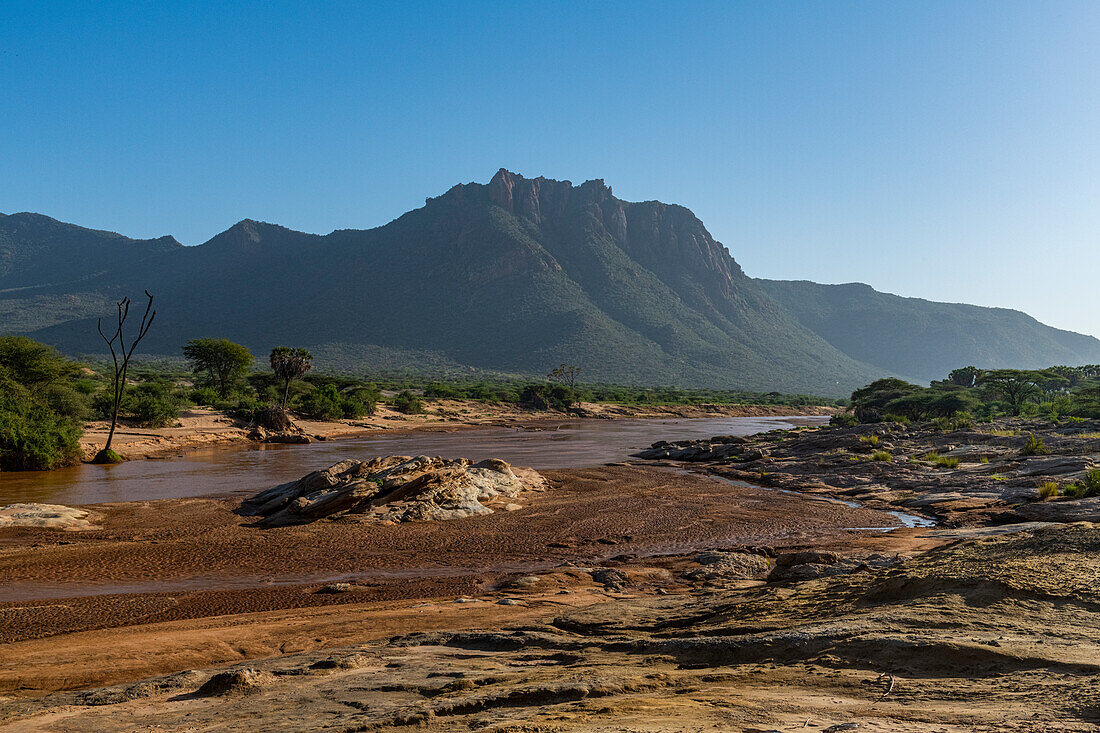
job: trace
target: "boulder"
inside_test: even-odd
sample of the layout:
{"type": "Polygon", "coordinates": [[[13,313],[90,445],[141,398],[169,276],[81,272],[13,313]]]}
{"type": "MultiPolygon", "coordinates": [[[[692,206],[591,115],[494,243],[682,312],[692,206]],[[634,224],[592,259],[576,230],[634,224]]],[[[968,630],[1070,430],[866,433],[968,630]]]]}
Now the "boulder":
{"type": "Polygon", "coordinates": [[[544,488],[545,482],[539,474],[529,469],[514,468],[497,458],[473,463],[466,459],[390,456],[366,461],[346,460],[297,480],[268,489],[245,500],[238,511],[243,515],[263,517],[260,526],[275,526],[308,522],[323,518],[356,514],[384,521],[397,522],[452,519],[491,513],[495,505],[518,507],[512,500],[525,490],[544,488]]]}
{"type": "Polygon", "coordinates": [[[757,448],[749,447],[747,439],[736,436],[717,436],[708,440],[692,441],[680,441],[673,443],[662,441],[655,443],[648,449],[633,454],[632,456],[650,460],[663,459],[691,462],[731,460],[744,462],[761,459],[766,453],[757,448]]]}
{"type": "Polygon", "coordinates": [[[300,433],[290,432],[285,432],[268,435],[261,440],[266,443],[297,444],[308,444],[312,441],[308,436],[300,433]]]}
{"type": "Polygon", "coordinates": [[[808,550],[794,553],[786,553],[779,555],[776,559],[776,563],[777,567],[787,567],[805,564],[813,564],[830,565],[838,563],[840,559],[840,555],[834,552],[818,550],[808,550]]]}
{"type": "Polygon", "coordinates": [[[849,567],[837,564],[803,563],[776,567],[768,577],[768,581],[777,582],[793,581],[797,582],[843,574],[850,571],[849,567]]]}
{"type": "Polygon", "coordinates": [[[270,673],[251,668],[225,671],[214,675],[195,692],[197,696],[215,696],[250,693],[271,685],[275,682],[275,677],[270,673]]]}
{"type": "Polygon", "coordinates": [[[698,555],[693,559],[703,567],[685,570],[681,575],[688,580],[706,581],[751,579],[765,575],[772,569],[767,558],[757,554],[733,551],[708,551],[698,555]]]}
{"type": "Polygon", "coordinates": [[[594,570],[591,574],[593,581],[605,587],[605,589],[617,591],[621,590],[626,587],[628,581],[625,575],[621,571],[611,568],[599,568],[594,570]]]}

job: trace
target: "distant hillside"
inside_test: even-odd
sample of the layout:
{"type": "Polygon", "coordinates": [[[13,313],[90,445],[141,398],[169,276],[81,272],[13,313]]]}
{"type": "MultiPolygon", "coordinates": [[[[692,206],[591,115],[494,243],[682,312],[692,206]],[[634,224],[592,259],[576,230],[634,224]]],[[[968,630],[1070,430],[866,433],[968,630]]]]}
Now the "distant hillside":
{"type": "Polygon", "coordinates": [[[806,281],[756,280],[766,293],[793,313],[799,322],[852,358],[881,368],[927,381],[945,378],[951,369],[971,364],[983,368],[1041,368],[1056,364],[1078,365],[1100,363],[1100,339],[1050,327],[1017,310],[935,302],[881,293],[864,284],[824,285],[806,281]]]}
{"type": "Polygon", "coordinates": [[[324,367],[360,371],[409,370],[427,374],[498,373],[539,376],[563,361],[579,365],[585,380],[639,384],[809,392],[836,397],[887,373],[932,378],[955,366],[1095,361],[1088,336],[1071,349],[1072,338],[1024,317],[1031,331],[990,330],[991,309],[926,303],[855,290],[814,290],[821,287],[750,279],[688,208],[656,202],[625,203],[599,179],[581,184],[520,176],[501,169],[488,184],[459,185],[388,224],[372,230],[340,230],[321,237],[246,219],[201,245],[184,248],[173,239],[137,240],[69,225],[35,214],[0,215],[0,332],[24,332],[75,354],[102,354],[94,317],[111,316],[114,300],[149,289],[156,295],[159,316],[142,350],[149,354],[179,355],[182,342],[199,336],[226,337],[247,345],[260,355],[280,344],[310,346],[324,367]],[[939,337],[910,345],[911,335],[926,332],[939,337]],[[1032,333],[1065,335],[1035,340],[1032,333]]]}
{"type": "Polygon", "coordinates": [[[9,215],[0,214],[0,290],[56,283],[70,283],[106,272],[122,260],[145,257],[160,252],[182,249],[182,245],[169,236],[153,240],[134,240],[115,233],[89,229],[61,222],[40,214],[21,213],[9,215]]]}
{"type": "MultiPolygon", "coordinates": [[[[688,209],[656,202],[628,203],[615,198],[601,180],[582,184],[522,177],[502,170],[487,184],[460,185],[385,226],[370,231],[344,230],[320,237],[246,219],[197,248],[124,240],[131,249],[118,253],[118,240],[85,243],[81,261],[109,260],[115,270],[65,282],[51,274],[43,253],[38,287],[0,294],[0,314],[16,314],[37,299],[38,315],[32,329],[24,314],[21,328],[70,352],[99,352],[93,321],[74,318],[73,305],[88,302],[87,316],[103,310],[103,294],[139,293],[146,287],[157,295],[160,315],[146,345],[149,350],[177,354],[182,341],[197,336],[225,336],[262,351],[285,342],[355,354],[354,346],[374,346],[391,354],[430,352],[436,362],[540,376],[562,361],[577,363],[589,380],[843,394],[878,373],[850,359],[798,324],[763,293],[688,209]]],[[[61,250],[30,237],[23,246],[44,253],[61,250]]]]}

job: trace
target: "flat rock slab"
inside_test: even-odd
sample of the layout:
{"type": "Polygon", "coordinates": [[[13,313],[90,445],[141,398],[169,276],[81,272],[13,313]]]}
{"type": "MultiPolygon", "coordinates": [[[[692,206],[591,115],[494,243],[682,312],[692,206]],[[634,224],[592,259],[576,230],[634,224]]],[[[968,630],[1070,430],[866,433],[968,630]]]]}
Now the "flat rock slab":
{"type": "Polygon", "coordinates": [[[1063,523],[1080,522],[1100,522],[1100,497],[1093,497],[1078,500],[1048,501],[1033,502],[1016,507],[1016,513],[1028,520],[1039,522],[1059,522],[1063,523]]]}
{"type": "Polygon", "coordinates": [[[990,459],[1005,458],[1013,455],[1017,452],[1010,448],[988,444],[986,445],[964,445],[952,448],[941,454],[945,457],[952,458],[957,458],[961,461],[979,461],[983,458],[990,459]]]}
{"type": "Polygon", "coordinates": [[[1049,476],[1079,473],[1095,467],[1095,463],[1087,457],[1081,456],[1053,456],[1044,458],[1030,458],[1023,461],[1017,473],[1018,476],[1049,476]]]}
{"type": "Polygon", "coordinates": [[[98,529],[90,519],[91,515],[88,511],[67,506],[37,503],[18,503],[0,507],[0,527],[29,527],[57,529],[71,531],[98,529]]]}

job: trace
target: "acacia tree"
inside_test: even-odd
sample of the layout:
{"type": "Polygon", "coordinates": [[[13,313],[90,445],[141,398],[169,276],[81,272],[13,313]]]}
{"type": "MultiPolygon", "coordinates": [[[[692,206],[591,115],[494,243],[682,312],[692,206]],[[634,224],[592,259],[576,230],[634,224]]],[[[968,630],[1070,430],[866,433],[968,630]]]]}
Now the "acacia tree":
{"type": "Polygon", "coordinates": [[[245,347],[225,339],[202,338],[189,340],[183,347],[183,352],[195,373],[206,372],[210,382],[223,400],[227,397],[234,382],[246,374],[253,361],[252,353],[245,347]]]}
{"type": "Polygon", "coordinates": [[[548,380],[559,384],[572,390],[574,389],[581,370],[576,366],[563,363],[560,366],[552,370],[547,376],[548,380]]]}
{"type": "Polygon", "coordinates": [[[303,348],[275,347],[270,354],[270,365],[275,375],[284,381],[284,393],[281,405],[284,410],[287,404],[291,382],[295,379],[301,379],[312,367],[312,354],[303,348]]]}
{"type": "Polygon", "coordinates": [[[975,387],[983,371],[974,366],[968,366],[966,367],[952,370],[949,375],[947,381],[952,384],[968,388],[975,387]]]}
{"type": "Polygon", "coordinates": [[[117,328],[109,339],[102,329],[102,319],[97,319],[97,330],[109,348],[113,362],[111,423],[109,434],[105,446],[93,459],[93,463],[117,463],[121,458],[111,450],[114,435],[116,430],[119,409],[126,386],[126,376],[131,358],[139,342],[145,337],[155,318],[156,311],[152,309],[154,297],[145,290],[145,294],[148,300],[137,334],[128,349],[125,342],[124,325],[127,318],[131,301],[128,297],[116,303],[117,311],[117,328]]]}
{"type": "Polygon", "coordinates": [[[979,380],[978,384],[984,387],[993,395],[1000,398],[1008,405],[1013,416],[1019,415],[1024,404],[1028,401],[1040,396],[1042,392],[1038,383],[1042,377],[1042,373],[1033,370],[998,369],[983,373],[979,380]]]}

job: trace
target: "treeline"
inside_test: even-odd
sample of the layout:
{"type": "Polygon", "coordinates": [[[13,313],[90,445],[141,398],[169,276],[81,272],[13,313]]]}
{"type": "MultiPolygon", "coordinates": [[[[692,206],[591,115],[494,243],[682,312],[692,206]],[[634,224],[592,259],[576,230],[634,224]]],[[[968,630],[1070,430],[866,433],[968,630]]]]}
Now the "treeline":
{"type": "MultiPolygon", "coordinates": [[[[687,389],[578,384],[579,368],[563,364],[550,372],[545,380],[478,380],[446,382],[419,378],[385,378],[376,380],[313,372],[313,356],[303,348],[277,347],[267,356],[266,368],[257,368],[257,359],[248,348],[224,339],[194,339],[182,347],[182,362],[138,361],[130,365],[117,412],[122,422],[147,429],[175,425],[183,408],[202,406],[220,410],[244,422],[263,424],[277,421],[289,411],[310,419],[333,420],[371,416],[382,402],[397,411],[413,415],[425,411],[425,402],[442,399],[459,399],[512,404],[531,410],[568,410],[583,401],[638,405],[744,404],[803,405],[835,405],[837,401],[810,396],[728,390],[687,389]]],[[[112,362],[91,360],[85,365],[62,356],[55,349],[23,336],[0,336],[0,471],[49,469],[81,460],[79,440],[87,420],[109,420],[113,411],[112,362]]]]}
{"type": "Polygon", "coordinates": [[[961,427],[974,420],[987,421],[1003,416],[1037,417],[1051,420],[1100,418],[1100,364],[1079,367],[1057,366],[1039,370],[996,369],[985,370],[970,366],[954,370],[943,381],[934,381],[926,388],[894,378],[878,380],[852,393],[850,411],[835,417],[834,423],[936,421],[947,427],[961,427]]]}
{"type": "MultiPolygon", "coordinates": [[[[618,385],[582,384],[570,389],[576,401],[630,405],[679,405],[734,404],[801,406],[835,406],[848,401],[800,394],[764,393],[740,390],[683,389],[668,387],[647,387],[618,385]]],[[[424,397],[478,400],[524,404],[524,391],[531,387],[548,387],[541,383],[533,383],[528,380],[500,381],[489,380],[444,382],[420,379],[378,380],[380,386],[387,389],[404,389],[423,390],[424,397]]]]}

